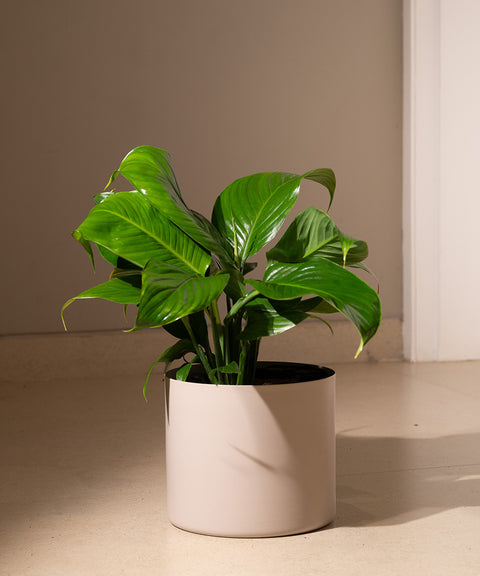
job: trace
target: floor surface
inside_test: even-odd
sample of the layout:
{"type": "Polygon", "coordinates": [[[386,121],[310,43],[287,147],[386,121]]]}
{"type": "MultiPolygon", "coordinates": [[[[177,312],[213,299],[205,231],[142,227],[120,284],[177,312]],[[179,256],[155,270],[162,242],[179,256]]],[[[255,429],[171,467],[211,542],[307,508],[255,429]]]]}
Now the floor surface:
{"type": "Polygon", "coordinates": [[[337,364],[337,520],[333,525],[312,533],[273,539],[223,539],[187,533],[169,525],[164,506],[163,421],[161,376],[150,385],[148,405],[142,398],[142,375],[105,379],[77,378],[18,383],[8,382],[0,384],[0,576],[94,576],[98,575],[231,576],[397,575],[480,576],[480,362],[434,364],[337,364]]]}

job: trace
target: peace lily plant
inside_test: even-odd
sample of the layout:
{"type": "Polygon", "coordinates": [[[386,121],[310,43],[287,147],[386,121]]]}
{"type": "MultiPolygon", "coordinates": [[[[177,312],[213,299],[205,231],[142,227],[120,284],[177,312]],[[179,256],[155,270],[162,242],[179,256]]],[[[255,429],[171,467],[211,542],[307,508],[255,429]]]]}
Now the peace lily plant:
{"type": "Polygon", "coordinates": [[[162,327],[178,339],[153,363],[164,362],[167,367],[175,360],[185,359],[175,376],[179,380],[187,380],[193,364],[202,364],[206,382],[217,384],[253,384],[261,338],[285,332],[311,316],[325,321],[324,316],[338,311],[354,324],[360,335],[358,354],[377,331],[381,318],[381,308],[378,293],[349,269],[367,269],[363,262],[368,253],[367,243],[344,235],[325,212],[313,206],[299,213],[276,243],[267,253],[267,267],[262,279],[248,277],[258,264],[249,260],[275,238],[296,201],[302,179],[320,183],[329,193],[329,209],[333,199],[336,181],[332,169],[315,169],[302,175],[280,172],[257,173],[235,180],[221,192],[214,205],[211,220],[188,208],[183,199],[166,151],[148,146],[141,146],[131,151],[112,175],[105,189],[109,189],[119,174],[132,184],[134,191],[116,192],[108,191],[95,195],[95,205],[73,235],[87,251],[93,263],[92,243],[96,245],[100,254],[113,268],[110,279],[67,301],[61,312],[76,299],[99,298],[138,308],[133,330],[162,327]]]}

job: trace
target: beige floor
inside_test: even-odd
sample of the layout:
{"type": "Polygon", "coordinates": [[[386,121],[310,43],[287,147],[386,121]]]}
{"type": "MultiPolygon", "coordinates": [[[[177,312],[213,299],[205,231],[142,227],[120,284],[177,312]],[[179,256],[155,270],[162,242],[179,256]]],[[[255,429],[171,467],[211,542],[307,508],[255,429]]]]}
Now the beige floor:
{"type": "Polygon", "coordinates": [[[1,384],[0,391],[1,470],[0,475],[0,576],[140,575],[193,576],[246,576],[387,575],[480,576],[480,362],[453,364],[337,364],[338,518],[334,525],[318,532],[282,538],[251,540],[222,539],[186,533],[169,525],[164,508],[162,392],[160,382],[151,386],[149,403],[145,405],[141,394],[142,376],[113,379],[73,379],[1,384]]]}

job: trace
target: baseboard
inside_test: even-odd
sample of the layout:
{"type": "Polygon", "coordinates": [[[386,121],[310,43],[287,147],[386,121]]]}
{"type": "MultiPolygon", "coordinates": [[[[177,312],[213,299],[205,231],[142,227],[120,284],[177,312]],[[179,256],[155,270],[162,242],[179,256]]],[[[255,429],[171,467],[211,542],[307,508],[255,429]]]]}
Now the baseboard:
{"type": "MultiPolygon", "coordinates": [[[[135,333],[107,332],[0,336],[0,351],[1,379],[5,381],[43,381],[54,378],[86,378],[101,375],[112,377],[127,374],[145,374],[150,366],[166,347],[173,343],[174,339],[162,330],[146,330],[135,333]]],[[[306,321],[292,330],[278,336],[266,338],[262,341],[261,358],[268,360],[277,360],[307,362],[325,365],[352,361],[359,344],[358,332],[346,321],[333,321],[334,336],[324,324],[312,321],[306,321]]],[[[365,348],[355,362],[402,360],[402,322],[398,319],[385,319],[377,335],[365,348]]]]}

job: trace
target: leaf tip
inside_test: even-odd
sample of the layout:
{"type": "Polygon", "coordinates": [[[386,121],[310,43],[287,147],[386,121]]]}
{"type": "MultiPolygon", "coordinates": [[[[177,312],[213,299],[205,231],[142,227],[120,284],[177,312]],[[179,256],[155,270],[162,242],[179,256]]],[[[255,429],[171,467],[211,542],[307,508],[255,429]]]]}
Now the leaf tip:
{"type": "Polygon", "coordinates": [[[115,180],[119,173],[118,169],[117,171],[116,169],[111,175],[104,189],[105,192],[111,185],[115,180]]]}
{"type": "Polygon", "coordinates": [[[356,353],[354,357],[355,359],[359,356],[363,349],[364,345],[363,339],[362,339],[356,353]]]}

